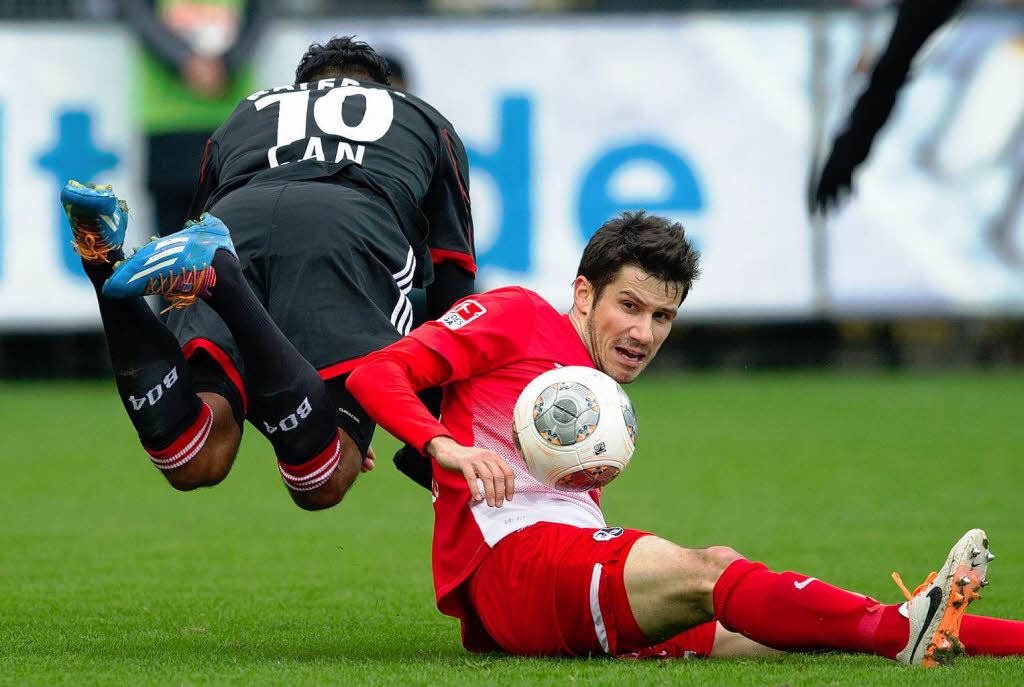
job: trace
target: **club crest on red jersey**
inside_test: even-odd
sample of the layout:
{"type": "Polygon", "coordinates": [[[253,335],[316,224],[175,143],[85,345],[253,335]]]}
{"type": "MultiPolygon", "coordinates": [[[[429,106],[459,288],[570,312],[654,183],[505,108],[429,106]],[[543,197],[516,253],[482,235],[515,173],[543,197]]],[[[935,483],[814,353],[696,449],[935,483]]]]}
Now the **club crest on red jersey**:
{"type": "Polygon", "coordinates": [[[456,330],[462,327],[486,313],[488,311],[483,306],[476,301],[470,299],[461,302],[440,318],[440,322],[450,329],[456,330]]]}
{"type": "Polygon", "coordinates": [[[601,542],[610,540],[621,536],[624,532],[624,528],[620,527],[607,527],[595,531],[592,536],[595,541],[601,542]]]}

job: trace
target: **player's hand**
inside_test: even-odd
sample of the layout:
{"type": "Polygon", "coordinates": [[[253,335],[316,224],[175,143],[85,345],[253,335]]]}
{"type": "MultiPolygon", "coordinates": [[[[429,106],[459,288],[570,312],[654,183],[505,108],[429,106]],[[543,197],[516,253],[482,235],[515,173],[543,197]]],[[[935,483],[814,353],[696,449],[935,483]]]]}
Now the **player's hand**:
{"type": "Polygon", "coordinates": [[[371,445],[368,449],[367,454],[364,458],[360,470],[361,473],[365,473],[374,469],[375,465],[375,453],[371,445]]]}
{"type": "Polygon", "coordinates": [[[205,97],[217,97],[223,93],[227,82],[226,70],[222,61],[218,58],[193,55],[187,59],[182,69],[182,75],[186,83],[191,90],[205,97]]]}
{"type": "Polygon", "coordinates": [[[810,181],[809,196],[809,211],[813,214],[826,215],[837,210],[853,192],[853,183],[852,179],[854,172],[866,159],[871,141],[865,141],[851,132],[844,132],[835,139],[831,152],[818,174],[813,174],[810,181]]]}
{"type": "Polygon", "coordinates": [[[515,475],[505,461],[495,452],[475,447],[466,447],[459,444],[449,437],[441,436],[433,438],[426,446],[426,451],[436,459],[439,465],[448,470],[460,473],[466,478],[474,503],[486,499],[488,506],[500,508],[505,500],[513,500],[515,475]]]}

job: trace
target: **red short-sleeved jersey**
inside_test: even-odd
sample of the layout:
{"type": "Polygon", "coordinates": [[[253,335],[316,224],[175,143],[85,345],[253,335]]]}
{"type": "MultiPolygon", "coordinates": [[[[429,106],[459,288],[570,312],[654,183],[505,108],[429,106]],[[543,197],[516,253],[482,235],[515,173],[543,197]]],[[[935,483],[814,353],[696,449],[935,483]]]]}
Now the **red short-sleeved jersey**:
{"type": "Polygon", "coordinates": [[[463,594],[453,594],[499,540],[511,533],[541,521],[588,527],[605,527],[605,521],[599,507],[599,492],[574,493],[555,490],[533,479],[513,445],[513,409],[520,393],[536,376],[557,366],[593,366],[592,360],[571,321],[536,294],[521,287],[509,287],[473,296],[457,303],[446,315],[413,331],[410,336],[445,358],[453,371],[445,387],[441,421],[459,444],[492,450],[501,455],[516,474],[515,498],[499,509],[482,502],[473,504],[464,476],[433,466],[435,522],[433,549],[433,567],[438,606],[443,612],[463,617],[463,594]]]}

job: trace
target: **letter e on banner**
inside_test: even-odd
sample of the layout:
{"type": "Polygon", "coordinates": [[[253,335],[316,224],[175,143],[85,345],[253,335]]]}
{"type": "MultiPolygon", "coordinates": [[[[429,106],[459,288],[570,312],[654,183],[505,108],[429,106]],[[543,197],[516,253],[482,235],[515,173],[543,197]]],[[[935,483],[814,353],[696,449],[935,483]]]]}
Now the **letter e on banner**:
{"type": "Polygon", "coordinates": [[[485,308],[475,300],[465,300],[458,304],[440,319],[443,324],[450,329],[455,330],[464,326],[473,320],[481,316],[487,312],[485,308]]]}

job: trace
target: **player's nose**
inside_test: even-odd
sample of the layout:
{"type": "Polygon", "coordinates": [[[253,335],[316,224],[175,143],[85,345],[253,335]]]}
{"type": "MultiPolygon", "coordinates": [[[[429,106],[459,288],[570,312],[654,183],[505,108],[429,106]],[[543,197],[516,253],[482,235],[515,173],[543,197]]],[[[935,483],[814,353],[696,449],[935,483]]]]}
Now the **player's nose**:
{"type": "Polygon", "coordinates": [[[643,318],[634,324],[630,331],[630,338],[637,344],[646,347],[651,345],[654,340],[654,334],[651,320],[648,318],[643,318]]]}

